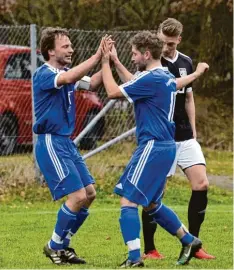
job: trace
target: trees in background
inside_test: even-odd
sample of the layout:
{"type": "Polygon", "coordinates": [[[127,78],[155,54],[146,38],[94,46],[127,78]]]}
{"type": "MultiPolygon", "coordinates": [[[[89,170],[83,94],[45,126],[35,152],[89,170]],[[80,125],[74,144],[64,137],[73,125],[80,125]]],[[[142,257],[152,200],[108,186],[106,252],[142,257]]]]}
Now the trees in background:
{"type": "MultiPolygon", "coordinates": [[[[169,17],[174,17],[181,21],[184,25],[183,41],[180,46],[179,49],[193,58],[195,64],[200,60],[207,61],[210,65],[210,72],[196,83],[196,93],[207,99],[206,107],[209,108],[218,115],[223,116],[219,129],[224,129],[223,121],[230,121],[232,113],[233,100],[232,96],[233,92],[233,60],[232,56],[233,40],[233,0],[149,0],[145,1],[137,0],[0,0],[0,24],[6,24],[10,25],[19,24],[29,24],[33,23],[39,26],[58,26],[70,28],[93,30],[142,30],[144,29],[155,30],[161,21],[169,17]],[[225,105],[223,106],[211,99],[211,97],[225,105]]],[[[231,122],[228,126],[232,126],[231,122]]]]}

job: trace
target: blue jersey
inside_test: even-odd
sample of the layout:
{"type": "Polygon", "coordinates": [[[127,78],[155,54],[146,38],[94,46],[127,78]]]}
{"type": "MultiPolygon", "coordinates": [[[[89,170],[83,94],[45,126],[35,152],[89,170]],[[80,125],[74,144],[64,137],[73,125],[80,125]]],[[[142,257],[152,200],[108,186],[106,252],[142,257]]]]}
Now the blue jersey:
{"type": "Polygon", "coordinates": [[[142,72],[132,80],[120,86],[122,92],[130,102],[134,102],[136,125],[136,135],[138,144],[144,143],[150,140],[167,141],[175,140],[174,139],[175,126],[173,120],[176,92],[176,84],[175,77],[170,72],[165,70],[161,67],[155,67],[157,68],[142,72]]]}
{"type": "Polygon", "coordinates": [[[68,84],[58,87],[57,84],[57,78],[61,72],[66,72],[66,70],[59,70],[46,63],[37,69],[33,77],[33,84],[34,106],[36,121],[33,127],[34,133],[39,134],[49,134],[70,136],[74,130],[75,124],[75,115],[74,84],[68,84]]]}

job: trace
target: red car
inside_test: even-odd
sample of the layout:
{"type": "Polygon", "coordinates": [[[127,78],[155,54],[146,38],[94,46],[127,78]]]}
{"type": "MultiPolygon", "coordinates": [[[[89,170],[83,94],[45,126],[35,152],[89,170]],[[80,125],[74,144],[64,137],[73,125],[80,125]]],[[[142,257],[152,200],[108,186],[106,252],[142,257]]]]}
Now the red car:
{"type": "MultiPolygon", "coordinates": [[[[32,145],[32,97],[31,93],[30,48],[18,46],[0,45],[0,127],[0,155],[7,155],[13,153],[16,148],[21,149],[17,146],[24,145],[32,145]]],[[[103,106],[96,93],[87,91],[76,91],[76,120],[75,131],[71,138],[75,138],[79,133],[102,108],[103,106]]],[[[95,147],[97,139],[102,137],[104,130],[105,121],[103,117],[92,130],[86,136],[80,143],[80,148],[88,150],[95,147]]],[[[38,66],[44,63],[43,62],[42,58],[38,53],[38,66]]]]}

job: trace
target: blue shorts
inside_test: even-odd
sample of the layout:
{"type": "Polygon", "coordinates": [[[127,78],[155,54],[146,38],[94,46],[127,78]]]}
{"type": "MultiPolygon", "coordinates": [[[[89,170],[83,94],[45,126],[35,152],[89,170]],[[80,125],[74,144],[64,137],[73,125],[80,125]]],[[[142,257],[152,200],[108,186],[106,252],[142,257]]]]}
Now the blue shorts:
{"type": "Polygon", "coordinates": [[[35,152],[37,161],[40,169],[45,178],[51,193],[54,200],[57,200],[65,196],[91,184],[94,184],[95,182],[89,171],[86,166],[82,157],[78,151],[77,148],[73,142],[69,137],[56,135],[46,134],[38,135],[38,139],[36,145],[35,152]]]}
{"type": "Polygon", "coordinates": [[[164,142],[159,142],[154,140],[150,140],[145,144],[138,146],[124,172],[119,181],[115,187],[114,192],[122,197],[126,198],[130,201],[139,205],[146,207],[152,202],[159,203],[161,200],[167,175],[173,163],[175,157],[176,151],[176,145],[174,141],[164,142]]]}

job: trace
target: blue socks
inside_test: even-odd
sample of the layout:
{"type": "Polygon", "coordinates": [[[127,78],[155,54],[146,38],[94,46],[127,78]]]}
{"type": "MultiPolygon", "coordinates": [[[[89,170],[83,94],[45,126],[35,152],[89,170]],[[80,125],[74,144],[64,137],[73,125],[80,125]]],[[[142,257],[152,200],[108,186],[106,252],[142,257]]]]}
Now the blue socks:
{"type": "Polygon", "coordinates": [[[165,204],[160,203],[153,209],[149,211],[148,210],[149,215],[153,217],[153,220],[157,223],[172,235],[176,235],[176,233],[178,230],[182,225],[181,221],[179,219],[175,213],[169,208],[164,205],[165,204]]]}
{"type": "Polygon", "coordinates": [[[131,207],[125,206],[121,208],[121,215],[119,221],[122,234],[125,244],[127,244],[129,252],[129,257],[127,258],[133,262],[135,262],[139,260],[141,256],[140,253],[140,222],[138,212],[138,208],[134,207],[131,207]]]}
{"type": "MultiPolygon", "coordinates": [[[[168,232],[173,235],[177,235],[176,234],[178,230],[182,225],[182,224],[178,217],[172,210],[161,203],[159,203],[155,208],[149,211],[148,210],[149,215],[153,217],[153,220],[166,230],[168,232]]],[[[194,238],[190,233],[185,231],[186,234],[180,239],[180,240],[183,245],[187,245],[191,243],[192,242],[194,238]]]]}
{"type": "Polygon", "coordinates": [[[71,229],[74,225],[76,221],[76,217],[77,213],[76,212],[72,212],[65,204],[63,204],[60,209],[57,216],[57,222],[51,239],[49,243],[50,248],[57,250],[63,249],[63,242],[66,236],[71,229]]]}
{"type": "Polygon", "coordinates": [[[82,207],[79,212],[78,212],[76,216],[76,220],[73,226],[69,232],[68,233],[64,240],[63,244],[63,248],[67,248],[69,245],[71,237],[75,234],[84,222],[88,216],[89,214],[88,209],[84,207],[82,207]]]}
{"type": "Polygon", "coordinates": [[[187,232],[186,233],[180,240],[183,246],[189,245],[193,240],[194,238],[194,236],[187,232]]]}

